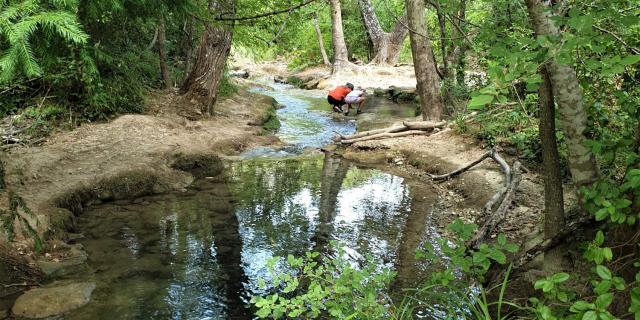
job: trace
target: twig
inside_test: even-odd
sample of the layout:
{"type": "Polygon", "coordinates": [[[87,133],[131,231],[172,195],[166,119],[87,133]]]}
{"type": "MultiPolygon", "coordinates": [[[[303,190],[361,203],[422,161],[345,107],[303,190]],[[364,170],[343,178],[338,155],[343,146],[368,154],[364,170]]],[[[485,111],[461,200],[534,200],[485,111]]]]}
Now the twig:
{"type": "Polygon", "coordinates": [[[274,15],[290,12],[314,2],[318,0],[308,0],[299,4],[285,9],[273,11],[252,16],[242,17],[224,17],[224,13],[217,16],[213,18],[213,20],[220,21],[234,21],[253,20],[262,18],[274,15]]]}
{"type": "Polygon", "coordinates": [[[629,45],[618,35],[608,30],[603,28],[596,25],[593,25],[594,28],[600,31],[608,34],[612,36],[622,44],[635,54],[640,54],[640,50],[639,49],[629,45]]]}

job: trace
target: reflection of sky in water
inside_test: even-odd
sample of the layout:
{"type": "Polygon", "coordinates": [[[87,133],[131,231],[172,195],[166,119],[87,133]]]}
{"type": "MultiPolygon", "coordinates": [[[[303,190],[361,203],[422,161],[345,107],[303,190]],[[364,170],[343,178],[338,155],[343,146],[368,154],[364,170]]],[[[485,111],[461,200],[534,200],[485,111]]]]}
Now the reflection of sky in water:
{"type": "MultiPolygon", "coordinates": [[[[271,199],[241,199],[236,208],[243,245],[242,256],[244,270],[249,282],[246,287],[249,291],[260,292],[257,286],[259,279],[269,280],[266,264],[271,257],[292,254],[299,256],[314,248],[313,235],[318,232],[321,225],[331,226],[330,238],[342,244],[352,257],[362,257],[370,255],[379,261],[389,263],[393,261],[406,214],[411,210],[406,207],[410,199],[408,190],[403,179],[371,169],[360,169],[351,166],[348,170],[357,177],[348,185],[338,181],[324,180],[320,182],[341,183],[340,192],[334,195],[325,195],[336,197],[334,217],[324,215],[325,221],[320,221],[321,217],[319,206],[323,196],[316,185],[318,181],[308,181],[289,194],[273,194],[283,202],[282,211],[274,212],[269,208],[270,203],[278,202],[271,199]]],[[[276,187],[287,183],[272,171],[256,168],[254,172],[259,172],[267,176],[261,178],[261,187],[266,189],[269,194],[276,187]]],[[[245,189],[249,186],[242,173],[230,178],[233,189],[245,189]]],[[[322,170],[320,166],[314,170],[322,170]]]]}

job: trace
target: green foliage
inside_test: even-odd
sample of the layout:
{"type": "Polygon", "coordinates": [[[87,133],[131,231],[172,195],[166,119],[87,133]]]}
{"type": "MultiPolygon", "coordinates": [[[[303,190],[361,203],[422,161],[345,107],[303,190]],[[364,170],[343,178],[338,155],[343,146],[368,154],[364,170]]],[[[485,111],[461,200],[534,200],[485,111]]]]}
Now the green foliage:
{"type": "MultiPolygon", "coordinates": [[[[319,252],[307,253],[305,258],[296,258],[290,255],[285,259],[277,257],[270,260],[268,266],[271,277],[269,285],[273,288],[277,288],[278,292],[265,297],[256,296],[251,299],[251,303],[257,308],[256,315],[261,318],[321,318],[328,317],[338,319],[382,319],[391,317],[387,306],[391,303],[390,298],[383,290],[389,287],[394,275],[388,268],[379,268],[370,257],[363,268],[355,268],[352,262],[345,258],[345,251],[333,243],[332,246],[336,247],[335,258],[320,257],[319,252]]],[[[261,281],[265,290],[267,282],[261,281]]]]}
{"type": "Polygon", "coordinates": [[[0,84],[8,82],[18,76],[34,77],[42,75],[43,71],[34,51],[32,42],[34,37],[40,37],[40,43],[50,42],[54,34],[68,43],[79,45],[87,43],[88,35],[82,29],[74,12],[77,8],[78,3],[71,1],[49,1],[22,0],[18,1],[0,1],[0,40],[6,44],[3,49],[4,53],[0,59],[0,84]]]}

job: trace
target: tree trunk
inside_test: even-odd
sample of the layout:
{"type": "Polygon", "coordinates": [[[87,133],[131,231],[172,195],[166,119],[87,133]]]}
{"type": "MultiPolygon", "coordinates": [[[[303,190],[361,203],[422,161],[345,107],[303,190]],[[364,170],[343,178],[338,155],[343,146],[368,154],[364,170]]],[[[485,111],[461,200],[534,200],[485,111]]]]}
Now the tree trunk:
{"type": "Polygon", "coordinates": [[[449,62],[447,59],[447,51],[445,37],[446,39],[446,29],[444,13],[442,11],[441,4],[437,1],[435,1],[438,20],[438,23],[440,35],[440,40],[439,40],[443,63],[443,70],[442,72],[443,78],[447,79],[449,76],[449,62]]]}
{"type": "Polygon", "coordinates": [[[428,39],[424,11],[425,9],[424,0],[405,0],[408,17],[408,23],[410,31],[410,38],[417,84],[417,90],[420,96],[423,120],[432,120],[437,121],[441,119],[443,110],[443,104],[440,92],[440,86],[435,64],[432,54],[432,50],[428,39]]]}
{"type": "Polygon", "coordinates": [[[314,11],[313,16],[314,26],[316,33],[319,45],[319,49],[320,49],[323,60],[324,65],[329,66],[331,65],[327,54],[324,46],[324,42],[319,24],[317,15],[314,11]]]}
{"type": "MultiPolygon", "coordinates": [[[[562,179],[560,165],[560,161],[556,139],[555,118],[555,104],[551,82],[547,70],[543,67],[540,73],[543,81],[539,90],[539,97],[540,117],[539,129],[542,152],[543,164],[545,211],[544,218],[544,236],[545,240],[553,239],[565,226],[563,190],[562,179]]],[[[545,253],[545,262],[544,266],[545,270],[551,273],[557,271],[562,264],[563,256],[563,252],[562,248],[555,248],[545,253]]]]}
{"type": "Polygon", "coordinates": [[[373,57],[370,62],[373,64],[385,64],[394,65],[397,63],[404,40],[409,32],[406,27],[407,21],[407,14],[403,15],[396,23],[392,32],[388,33],[384,31],[380,24],[372,4],[370,0],[359,0],[359,3],[364,22],[366,28],[373,46],[373,57]]]}
{"type": "MultiPolygon", "coordinates": [[[[225,65],[230,51],[233,32],[231,26],[215,25],[206,22],[204,31],[199,43],[195,62],[193,67],[186,79],[182,87],[181,92],[189,99],[193,99],[201,101],[203,105],[202,111],[208,115],[212,115],[212,110],[217,98],[217,91],[220,81],[223,76],[225,65]]],[[[209,10],[213,12],[234,12],[234,0],[209,0],[209,10]]]]}
{"type": "Polygon", "coordinates": [[[166,34],[164,17],[160,17],[158,28],[158,47],[160,64],[161,74],[164,84],[166,90],[173,88],[170,78],[168,68],[166,61],[165,43],[166,39],[166,34]]]}
{"type": "MultiPolygon", "coordinates": [[[[558,109],[569,153],[569,166],[573,181],[578,187],[588,185],[598,179],[599,171],[593,154],[586,144],[587,138],[585,134],[587,127],[587,114],[583,104],[583,92],[574,70],[570,66],[560,63],[554,59],[550,59],[546,65],[558,105],[558,109]]],[[[534,0],[525,0],[531,21],[534,27],[536,35],[555,36],[559,35],[558,29],[550,18],[548,1],[534,0]]]]}
{"type": "Polygon", "coordinates": [[[186,35],[185,36],[184,46],[187,50],[186,53],[185,70],[184,68],[185,75],[189,75],[192,67],[193,61],[193,36],[195,31],[194,28],[194,19],[196,19],[192,17],[187,20],[185,31],[186,35]]]}
{"type": "Polygon", "coordinates": [[[331,11],[332,15],[332,41],[334,58],[333,67],[333,74],[339,73],[339,72],[349,65],[348,52],[344,36],[340,0],[330,0],[331,11]]]}

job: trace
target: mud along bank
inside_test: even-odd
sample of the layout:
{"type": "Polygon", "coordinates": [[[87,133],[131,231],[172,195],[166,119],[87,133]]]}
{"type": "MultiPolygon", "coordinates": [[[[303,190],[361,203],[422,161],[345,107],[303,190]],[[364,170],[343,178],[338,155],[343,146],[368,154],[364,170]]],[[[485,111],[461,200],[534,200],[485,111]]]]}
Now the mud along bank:
{"type": "MultiPolygon", "coordinates": [[[[1,155],[3,185],[0,189],[0,205],[5,216],[14,214],[14,226],[2,228],[0,254],[18,253],[32,266],[56,268],[47,264],[65,260],[63,256],[72,254],[71,248],[63,243],[72,239],[76,217],[88,205],[112,200],[131,199],[144,195],[162,193],[184,189],[197,177],[218,174],[221,169],[220,156],[236,154],[254,146],[277,144],[278,139],[268,134],[263,127],[266,122],[272,127],[276,103],[273,98],[240,90],[238,93],[218,103],[215,118],[202,118],[192,121],[180,115],[192,107],[173,95],[158,95],[149,99],[147,115],[124,115],[110,122],[85,125],[71,132],[65,132],[51,136],[43,146],[18,148],[1,155]],[[43,239],[42,254],[36,257],[32,252],[37,239],[43,239]],[[16,241],[10,245],[5,244],[8,232],[14,232],[16,241]]],[[[0,284],[10,284],[21,278],[13,268],[3,262],[0,272],[0,284]]],[[[24,289],[24,286],[0,286],[0,296],[24,289]]],[[[30,272],[24,272],[27,279],[30,272]]]]}

